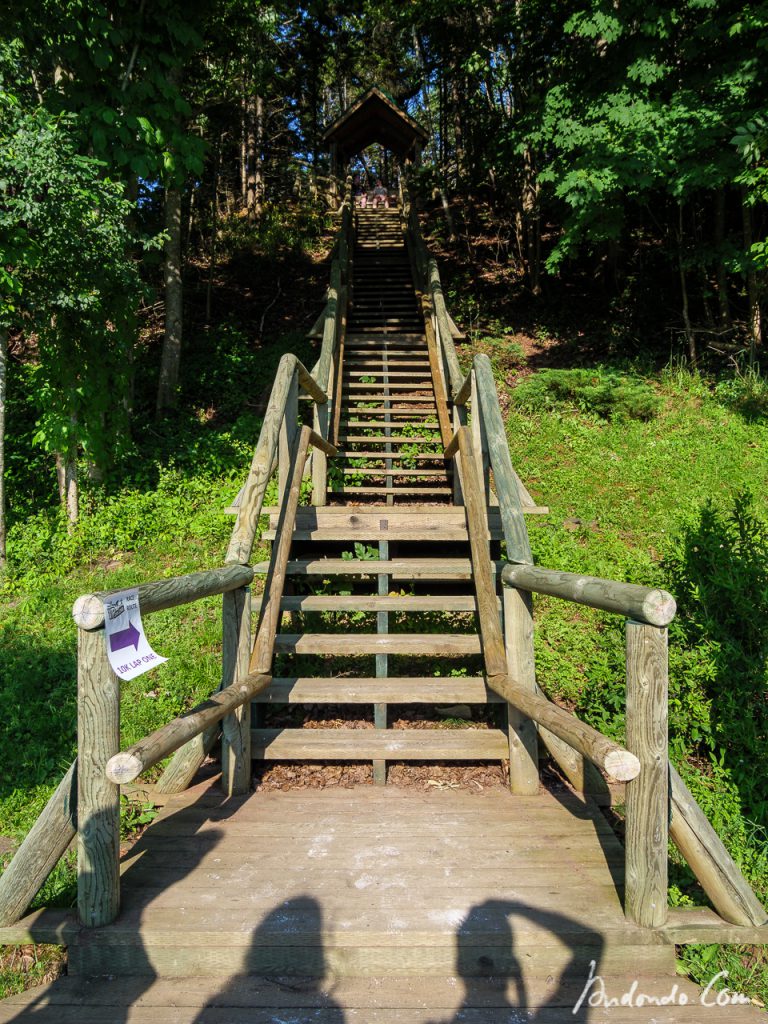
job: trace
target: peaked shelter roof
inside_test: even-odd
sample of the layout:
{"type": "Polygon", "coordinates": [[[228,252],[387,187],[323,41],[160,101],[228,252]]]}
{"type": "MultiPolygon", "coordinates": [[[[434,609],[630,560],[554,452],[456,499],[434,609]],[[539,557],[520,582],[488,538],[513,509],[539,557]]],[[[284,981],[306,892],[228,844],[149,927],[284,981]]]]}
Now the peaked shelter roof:
{"type": "Polygon", "coordinates": [[[403,159],[414,155],[417,143],[424,143],[428,137],[426,130],[406,113],[377,86],[373,86],[355,100],[349,108],[324,131],[322,141],[329,147],[336,143],[341,158],[347,160],[373,143],[379,143],[403,159]]]}

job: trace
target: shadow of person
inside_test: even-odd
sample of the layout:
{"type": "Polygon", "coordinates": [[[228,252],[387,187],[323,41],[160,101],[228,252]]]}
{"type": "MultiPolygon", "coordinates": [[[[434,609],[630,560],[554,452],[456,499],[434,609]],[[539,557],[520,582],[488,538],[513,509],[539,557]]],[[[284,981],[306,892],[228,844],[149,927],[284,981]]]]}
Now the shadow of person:
{"type": "MultiPolygon", "coordinates": [[[[199,829],[206,821],[207,809],[201,809],[197,823],[189,823],[190,808],[183,807],[151,824],[138,840],[121,858],[122,867],[120,912],[113,924],[81,930],[68,948],[69,972],[38,992],[31,990],[23,996],[26,1002],[12,1017],[13,1008],[7,1003],[0,1011],[0,1019],[15,1024],[59,1024],[71,1007],[81,1007],[89,1020],[99,1008],[111,1024],[124,1024],[131,1015],[131,1010],[156,982],[157,974],[151,953],[145,948],[142,938],[142,924],[153,903],[165,892],[197,868],[223,838],[224,832],[218,828],[199,829]]],[[[100,813],[84,825],[85,831],[103,834],[113,826],[111,816],[102,822],[100,813]]],[[[97,884],[93,875],[85,874],[79,878],[79,885],[88,892],[97,884]]],[[[32,941],[49,942],[44,934],[36,939],[34,923],[31,929],[32,941]]]]}
{"type": "Polygon", "coordinates": [[[604,945],[604,937],[592,928],[556,912],[527,905],[519,901],[490,899],[473,906],[457,931],[457,972],[463,979],[465,990],[462,1002],[453,1019],[454,1024],[459,1024],[467,1018],[467,1011],[488,1008],[525,1010],[527,1024],[549,1024],[555,1010],[571,1010],[569,1019],[584,1024],[588,1021],[589,1007],[587,1000],[581,998],[591,978],[598,974],[604,945]],[[519,933],[525,931],[524,921],[533,926],[525,952],[515,948],[515,921],[520,922],[519,933]],[[569,958],[558,975],[553,961],[560,956],[561,943],[570,949],[569,958]],[[539,958],[546,958],[548,948],[552,951],[552,964],[531,957],[531,949],[537,949],[539,958]],[[553,944],[537,934],[542,930],[549,931],[559,941],[553,944]],[[537,983],[531,984],[532,978],[542,976],[542,992],[537,983]],[[529,997],[533,989],[535,1005],[529,1007],[529,997]],[[524,962],[531,965],[527,972],[523,967],[524,962]]]}
{"type": "Polygon", "coordinates": [[[278,905],[266,914],[253,932],[250,945],[241,962],[241,970],[227,981],[195,1019],[195,1024],[207,1023],[211,1009],[249,1008],[256,1012],[272,1009],[276,1022],[286,1011],[292,1019],[313,1019],[317,1011],[322,1011],[323,1024],[344,1024],[345,1017],[342,1009],[334,999],[328,977],[329,969],[324,943],[322,906],[313,896],[300,895],[278,905]]]}

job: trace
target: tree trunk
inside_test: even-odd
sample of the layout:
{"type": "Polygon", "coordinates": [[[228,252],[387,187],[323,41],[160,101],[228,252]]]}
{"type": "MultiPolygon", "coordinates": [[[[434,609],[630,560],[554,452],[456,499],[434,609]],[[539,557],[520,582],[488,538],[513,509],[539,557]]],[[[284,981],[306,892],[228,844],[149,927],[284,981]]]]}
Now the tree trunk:
{"type": "Polygon", "coordinates": [[[524,166],[521,202],[526,253],[526,266],[531,293],[537,297],[541,295],[540,274],[540,243],[538,227],[539,223],[538,212],[538,185],[531,151],[527,146],[524,155],[524,166]]]}
{"type": "Polygon", "coordinates": [[[753,243],[751,210],[746,201],[746,189],[742,186],[742,211],[743,241],[748,261],[746,277],[747,281],[747,291],[749,306],[749,363],[751,367],[755,365],[758,352],[762,345],[762,333],[758,278],[749,253],[753,243]]]}
{"type": "Polygon", "coordinates": [[[726,198],[725,187],[717,190],[715,208],[714,237],[716,252],[716,276],[719,311],[720,327],[725,331],[730,331],[732,326],[728,290],[727,273],[724,260],[726,198]]]}
{"type": "Polygon", "coordinates": [[[260,218],[263,210],[264,185],[263,153],[265,129],[264,104],[263,96],[256,96],[255,120],[254,182],[254,215],[256,219],[260,218]]]}
{"type": "Polygon", "coordinates": [[[690,361],[693,367],[697,367],[698,362],[695,336],[690,319],[688,294],[686,277],[683,256],[683,206],[681,202],[679,209],[678,232],[677,231],[678,264],[681,292],[682,314],[690,361]]]}
{"type": "Polygon", "coordinates": [[[76,455],[68,454],[64,460],[64,481],[65,505],[70,533],[73,529],[78,520],[79,510],[78,465],[76,455]]]}
{"type": "Polygon", "coordinates": [[[254,94],[249,92],[246,103],[246,131],[245,135],[246,153],[246,206],[249,222],[253,223],[256,216],[256,148],[257,98],[254,94]]]}
{"type": "Polygon", "coordinates": [[[212,293],[216,262],[216,248],[218,225],[218,195],[221,149],[221,139],[219,139],[215,148],[212,197],[211,231],[209,269],[206,290],[205,321],[206,325],[210,324],[212,304],[212,293]]]}
{"type": "Polygon", "coordinates": [[[0,327],[0,572],[5,568],[7,555],[6,542],[5,491],[4,471],[5,467],[5,437],[6,415],[8,332],[0,327]]]}
{"type": "Polygon", "coordinates": [[[164,248],[165,328],[156,409],[158,414],[176,406],[182,339],[182,301],[181,216],[182,211],[181,190],[175,187],[167,187],[165,198],[165,227],[167,238],[164,248]]]}
{"type": "Polygon", "coordinates": [[[243,209],[247,209],[248,193],[248,165],[247,142],[248,127],[247,110],[247,101],[245,95],[242,98],[240,152],[240,168],[241,200],[243,209]]]}

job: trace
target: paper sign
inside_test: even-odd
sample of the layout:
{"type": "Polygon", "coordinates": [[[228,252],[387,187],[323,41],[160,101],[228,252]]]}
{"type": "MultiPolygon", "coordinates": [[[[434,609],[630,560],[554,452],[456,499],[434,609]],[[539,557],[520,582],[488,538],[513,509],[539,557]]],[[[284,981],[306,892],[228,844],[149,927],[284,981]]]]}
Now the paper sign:
{"type": "Polygon", "coordinates": [[[153,651],[146,638],[140,614],[138,590],[134,589],[113,594],[104,602],[106,643],[109,662],[113,670],[121,679],[130,680],[168,660],[153,651]]]}

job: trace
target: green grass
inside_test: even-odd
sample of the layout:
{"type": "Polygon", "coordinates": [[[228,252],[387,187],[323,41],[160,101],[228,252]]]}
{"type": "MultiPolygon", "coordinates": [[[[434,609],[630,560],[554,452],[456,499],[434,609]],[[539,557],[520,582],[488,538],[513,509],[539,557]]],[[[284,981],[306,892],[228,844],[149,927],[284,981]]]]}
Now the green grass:
{"type": "MultiPolygon", "coordinates": [[[[768,901],[768,780],[754,766],[764,763],[768,723],[765,698],[768,682],[768,420],[764,414],[766,387],[752,377],[716,383],[676,368],[658,375],[621,375],[596,371],[546,371],[521,384],[519,401],[512,392],[507,424],[512,461],[537,502],[550,506],[549,516],[527,518],[535,560],[541,566],[668,588],[678,600],[678,616],[670,631],[670,750],[693,793],[760,897],[768,901]],[[592,401],[597,387],[600,409],[592,401]]],[[[624,624],[619,618],[541,596],[535,603],[537,675],[544,689],[607,734],[621,740],[624,730],[624,624]]],[[[682,961],[693,977],[706,983],[718,970],[730,971],[729,987],[768,1002],[768,966],[763,950],[693,947],[685,950],[682,961]]],[[[689,870],[673,851],[671,878],[676,899],[699,904],[707,902],[689,870]]]]}

